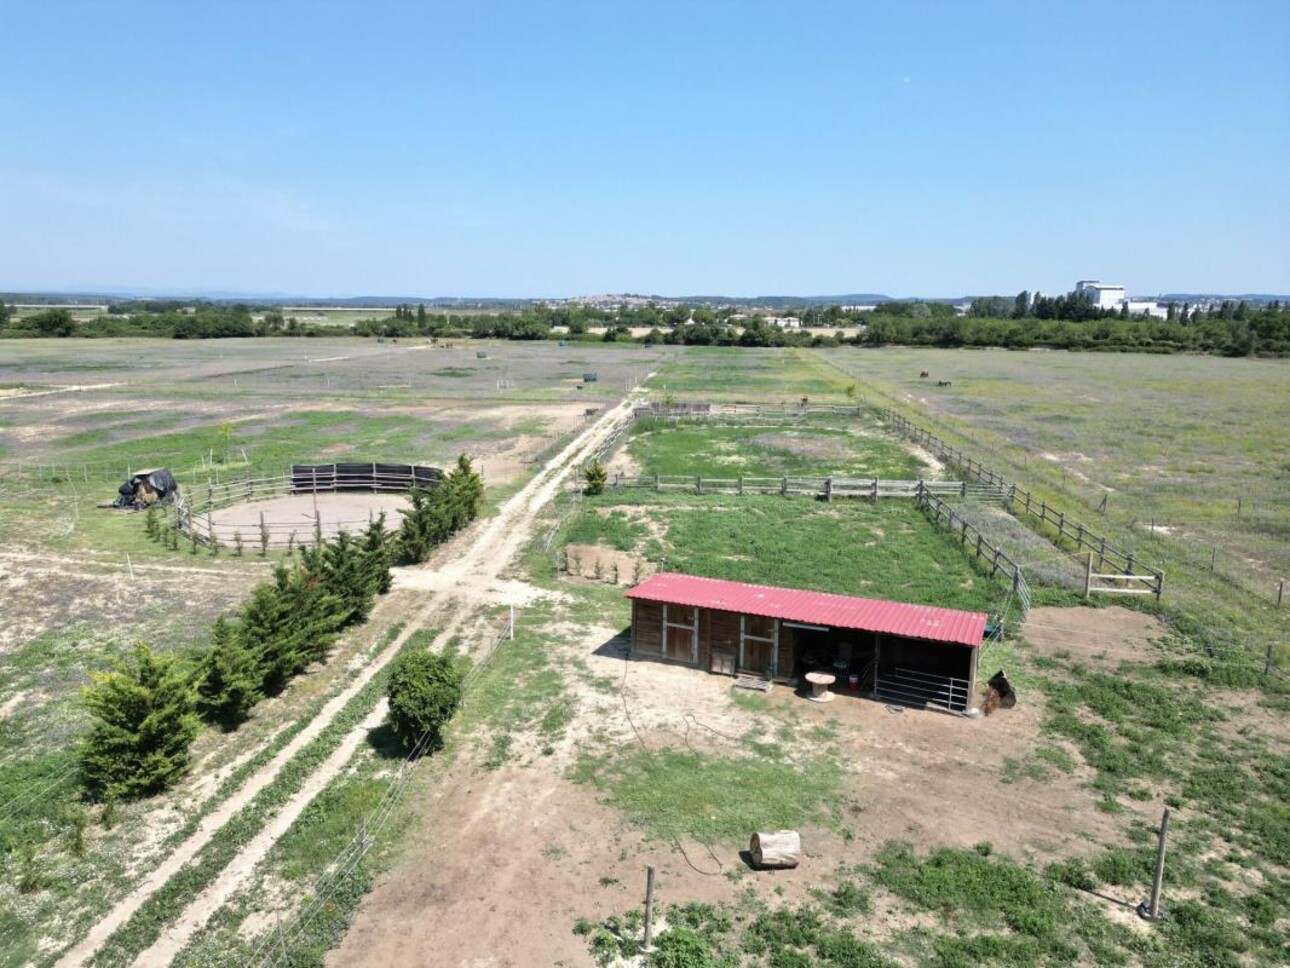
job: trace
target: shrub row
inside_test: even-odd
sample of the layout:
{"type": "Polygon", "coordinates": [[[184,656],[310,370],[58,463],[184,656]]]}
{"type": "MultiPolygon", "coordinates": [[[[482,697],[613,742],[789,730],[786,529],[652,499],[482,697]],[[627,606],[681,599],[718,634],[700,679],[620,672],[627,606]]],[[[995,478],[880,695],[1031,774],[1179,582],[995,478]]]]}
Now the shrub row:
{"type": "Polygon", "coordinates": [[[483,483],[468,457],[464,454],[459,457],[455,466],[434,489],[413,489],[410,493],[411,509],[406,511],[395,545],[395,553],[400,563],[413,564],[425,561],[437,546],[477,518],[483,502],[483,483]]]}

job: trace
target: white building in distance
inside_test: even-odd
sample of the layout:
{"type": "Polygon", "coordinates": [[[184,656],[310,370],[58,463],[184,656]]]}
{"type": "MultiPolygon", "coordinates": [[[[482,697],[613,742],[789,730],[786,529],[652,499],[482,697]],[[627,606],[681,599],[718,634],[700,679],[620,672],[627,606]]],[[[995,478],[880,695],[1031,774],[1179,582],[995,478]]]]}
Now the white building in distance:
{"type": "Polygon", "coordinates": [[[1130,315],[1146,315],[1165,320],[1168,316],[1167,307],[1160,305],[1157,301],[1128,299],[1124,286],[1103,283],[1095,280],[1084,280],[1077,282],[1075,294],[1087,294],[1091,297],[1093,305],[1098,309],[1120,311],[1126,307],[1130,315]]]}
{"type": "Polygon", "coordinates": [[[1118,310],[1126,298],[1126,290],[1124,286],[1103,283],[1095,280],[1084,280],[1077,282],[1075,294],[1089,294],[1095,307],[1099,309],[1107,309],[1118,310]]]}

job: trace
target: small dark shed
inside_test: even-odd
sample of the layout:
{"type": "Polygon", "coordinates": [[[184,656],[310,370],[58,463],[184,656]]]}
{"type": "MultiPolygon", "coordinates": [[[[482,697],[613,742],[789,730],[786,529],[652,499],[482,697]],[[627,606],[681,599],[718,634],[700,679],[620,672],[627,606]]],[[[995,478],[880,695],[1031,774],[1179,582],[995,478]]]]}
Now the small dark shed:
{"type": "Polygon", "coordinates": [[[935,705],[963,712],[970,704],[976,688],[978,653],[987,620],[986,614],[905,603],[741,583],[664,572],[648,579],[626,593],[633,603],[632,653],[728,674],[750,674],[780,681],[796,680],[812,670],[837,674],[839,691],[852,688],[888,702],[912,705],[935,705]]]}

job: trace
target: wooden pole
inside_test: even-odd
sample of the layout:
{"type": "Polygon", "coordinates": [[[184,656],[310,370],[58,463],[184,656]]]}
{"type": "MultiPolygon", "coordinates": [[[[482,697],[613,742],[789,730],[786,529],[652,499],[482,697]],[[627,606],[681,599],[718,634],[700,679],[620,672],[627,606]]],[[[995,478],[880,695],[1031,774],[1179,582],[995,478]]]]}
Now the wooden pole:
{"type": "Polygon", "coordinates": [[[1282,605],[1284,586],[1284,580],[1279,581],[1277,597],[1277,606],[1279,609],[1282,605]]]}
{"type": "Polygon", "coordinates": [[[1084,593],[1084,597],[1087,598],[1090,596],[1093,570],[1092,565],[1092,552],[1089,552],[1086,559],[1086,571],[1084,593]]]}
{"type": "Polygon", "coordinates": [[[647,878],[645,903],[643,947],[647,952],[651,949],[652,933],[652,910],[655,875],[655,869],[652,865],[647,870],[647,878]]]}
{"type": "Polygon", "coordinates": [[[1166,807],[1163,813],[1159,834],[1158,847],[1151,896],[1147,915],[1149,920],[1157,921],[1161,918],[1159,905],[1163,879],[1167,836],[1170,814],[1170,809],[1166,807]]]}

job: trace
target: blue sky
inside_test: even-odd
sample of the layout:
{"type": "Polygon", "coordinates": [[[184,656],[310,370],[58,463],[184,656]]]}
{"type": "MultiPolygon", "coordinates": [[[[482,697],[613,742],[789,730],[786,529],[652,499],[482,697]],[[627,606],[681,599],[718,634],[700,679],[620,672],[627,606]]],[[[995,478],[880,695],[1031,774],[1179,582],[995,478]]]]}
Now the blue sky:
{"type": "Polygon", "coordinates": [[[1290,2],[968,3],[471,2],[39,3],[0,0],[0,290],[30,290],[105,285],[326,295],[565,295],[594,292],[943,295],[1069,289],[1079,277],[1122,281],[1133,292],[1290,290],[1290,2]]]}

